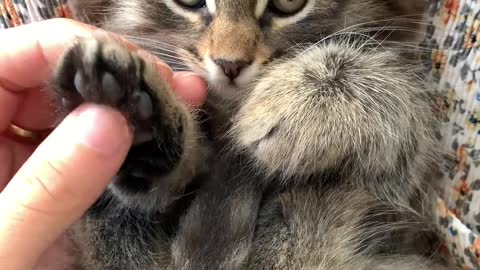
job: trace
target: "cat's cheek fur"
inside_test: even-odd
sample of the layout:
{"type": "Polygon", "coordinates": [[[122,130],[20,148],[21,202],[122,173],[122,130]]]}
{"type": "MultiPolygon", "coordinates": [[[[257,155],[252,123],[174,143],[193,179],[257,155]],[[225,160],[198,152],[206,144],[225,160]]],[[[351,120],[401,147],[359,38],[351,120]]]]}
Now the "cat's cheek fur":
{"type": "Polygon", "coordinates": [[[378,175],[390,170],[395,170],[400,156],[410,159],[418,155],[421,150],[416,145],[429,145],[431,136],[427,128],[430,117],[427,111],[422,117],[416,113],[426,106],[420,92],[422,88],[412,80],[407,67],[399,64],[396,54],[378,50],[362,50],[363,44],[332,43],[314,46],[299,54],[294,58],[275,63],[252,91],[237,115],[232,131],[234,139],[240,148],[249,150],[257,160],[271,172],[280,171],[286,176],[315,174],[332,168],[342,170],[342,166],[354,167],[361,175],[378,175]]]}

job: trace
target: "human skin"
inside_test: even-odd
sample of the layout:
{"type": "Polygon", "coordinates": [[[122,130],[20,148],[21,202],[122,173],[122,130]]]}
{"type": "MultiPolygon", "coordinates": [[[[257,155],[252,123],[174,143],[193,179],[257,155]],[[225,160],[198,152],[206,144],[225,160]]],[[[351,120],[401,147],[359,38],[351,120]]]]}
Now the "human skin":
{"type": "MultiPolygon", "coordinates": [[[[51,249],[54,243],[63,244],[59,239],[67,228],[72,225],[101,194],[121,165],[132,142],[132,132],[127,122],[121,113],[110,108],[91,104],[83,104],[66,117],[43,141],[37,143],[27,142],[13,138],[7,132],[10,122],[29,130],[45,130],[52,127],[56,117],[48,93],[45,88],[59,59],[67,48],[79,37],[87,37],[99,30],[91,26],[65,19],[55,19],[1,31],[0,41],[0,269],[19,270],[35,269],[47,249],[51,249]]],[[[173,73],[164,63],[141,51],[147,61],[154,61],[160,74],[170,83],[177,96],[191,106],[200,106],[206,98],[206,87],[204,81],[196,75],[189,73],[173,73]]],[[[56,270],[55,266],[47,269],[56,270]]]]}

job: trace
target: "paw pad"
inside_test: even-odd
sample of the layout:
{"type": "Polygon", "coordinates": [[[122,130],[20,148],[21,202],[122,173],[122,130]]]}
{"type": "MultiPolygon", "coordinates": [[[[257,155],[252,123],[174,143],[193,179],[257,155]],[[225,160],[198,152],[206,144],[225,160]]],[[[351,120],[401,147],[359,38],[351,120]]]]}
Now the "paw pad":
{"type": "Polygon", "coordinates": [[[154,113],[153,95],[144,80],[142,70],[144,65],[142,59],[125,48],[116,44],[106,43],[111,41],[92,40],[88,39],[80,42],[67,52],[59,69],[55,83],[58,96],[65,111],[69,112],[82,103],[89,102],[110,106],[124,113],[136,131],[136,143],[152,140],[152,124],[149,120],[154,113]]]}

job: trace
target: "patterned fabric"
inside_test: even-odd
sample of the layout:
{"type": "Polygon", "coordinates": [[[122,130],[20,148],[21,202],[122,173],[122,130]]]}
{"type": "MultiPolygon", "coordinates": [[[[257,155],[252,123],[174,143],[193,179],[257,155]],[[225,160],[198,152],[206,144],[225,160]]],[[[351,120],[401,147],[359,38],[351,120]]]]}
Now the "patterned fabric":
{"type": "Polygon", "coordinates": [[[434,86],[444,98],[445,117],[442,130],[443,136],[442,145],[447,154],[451,155],[454,165],[444,167],[444,193],[437,206],[437,223],[445,241],[445,245],[459,269],[480,269],[480,188],[480,74],[480,0],[432,0],[429,12],[429,24],[427,28],[427,37],[421,47],[426,46],[428,54],[425,59],[429,64],[429,77],[432,81],[434,86]]]}
{"type": "Polygon", "coordinates": [[[57,17],[61,17],[72,18],[70,10],[65,0],[0,0],[0,29],[4,29],[20,25],[57,17]]]}
{"type": "MultiPolygon", "coordinates": [[[[445,242],[445,248],[461,270],[480,270],[480,123],[480,0],[431,0],[428,17],[427,34],[420,47],[425,49],[424,59],[427,64],[428,78],[443,97],[440,103],[445,110],[445,114],[442,131],[444,150],[452,156],[454,166],[445,166],[444,181],[445,195],[438,199],[436,222],[445,242]]],[[[65,0],[0,0],[0,30],[20,25],[56,17],[64,17],[71,18],[71,12],[65,0]]]]}

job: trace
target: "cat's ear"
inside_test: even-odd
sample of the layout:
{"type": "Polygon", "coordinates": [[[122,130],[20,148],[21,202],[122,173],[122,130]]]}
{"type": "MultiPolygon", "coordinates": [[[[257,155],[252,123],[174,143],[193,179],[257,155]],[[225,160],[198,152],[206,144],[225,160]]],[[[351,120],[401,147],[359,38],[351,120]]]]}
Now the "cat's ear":
{"type": "Polygon", "coordinates": [[[112,5],[112,0],[68,0],[68,3],[72,11],[74,18],[79,21],[100,27],[108,18],[110,9],[112,5]]]}

